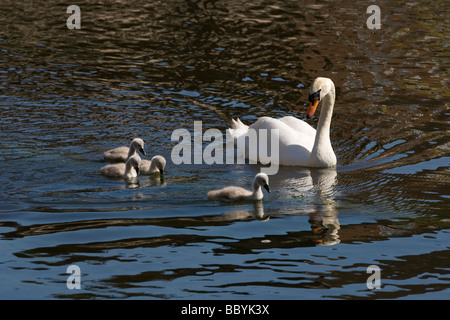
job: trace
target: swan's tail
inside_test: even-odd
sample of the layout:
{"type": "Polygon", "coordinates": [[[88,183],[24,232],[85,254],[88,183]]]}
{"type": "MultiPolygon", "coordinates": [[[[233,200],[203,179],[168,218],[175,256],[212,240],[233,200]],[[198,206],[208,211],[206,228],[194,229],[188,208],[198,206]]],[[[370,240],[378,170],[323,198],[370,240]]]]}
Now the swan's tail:
{"type": "Polygon", "coordinates": [[[239,118],[235,119],[237,120],[231,119],[232,123],[231,128],[228,129],[228,131],[233,138],[236,139],[240,136],[247,133],[249,128],[247,125],[243,124],[239,118]]]}

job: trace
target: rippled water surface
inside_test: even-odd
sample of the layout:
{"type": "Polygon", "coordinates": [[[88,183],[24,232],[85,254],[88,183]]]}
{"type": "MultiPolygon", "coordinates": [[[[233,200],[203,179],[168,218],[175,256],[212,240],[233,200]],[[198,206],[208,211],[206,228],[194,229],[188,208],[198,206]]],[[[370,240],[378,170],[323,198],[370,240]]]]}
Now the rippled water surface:
{"type": "MultiPolygon", "coordinates": [[[[450,299],[449,120],[449,26],[450,6],[448,1],[375,1],[381,11],[381,30],[368,30],[366,9],[374,1],[77,1],[81,14],[81,29],[69,30],[66,25],[68,3],[57,1],[0,1],[0,108],[1,112],[0,153],[0,299],[120,299],[350,299],[354,298],[407,299],[450,299]],[[194,121],[202,121],[202,131],[213,128],[225,133],[233,117],[249,124],[261,116],[292,115],[304,120],[309,85],[316,76],[330,77],[336,85],[337,95],[330,136],[338,161],[337,168],[322,170],[282,166],[277,174],[270,177],[271,194],[265,193],[263,202],[224,204],[207,200],[206,191],[231,184],[249,187],[260,165],[240,164],[173,164],[170,153],[178,141],[170,141],[173,130],[187,128],[194,138],[194,121]],[[129,143],[134,136],[145,139],[147,155],[162,154],[169,160],[163,177],[141,176],[135,185],[101,176],[104,150],[129,143]],[[81,290],[67,288],[68,266],[77,265],[81,272],[81,290]],[[369,265],[380,267],[381,288],[372,290],[367,287],[369,265]]],[[[317,118],[306,121],[316,127],[317,118]]]]}

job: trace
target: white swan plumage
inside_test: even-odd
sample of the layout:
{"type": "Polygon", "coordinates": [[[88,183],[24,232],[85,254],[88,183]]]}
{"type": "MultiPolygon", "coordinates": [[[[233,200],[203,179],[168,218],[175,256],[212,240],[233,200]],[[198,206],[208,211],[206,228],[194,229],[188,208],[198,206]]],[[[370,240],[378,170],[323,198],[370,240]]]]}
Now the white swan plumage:
{"type": "MultiPolygon", "coordinates": [[[[238,119],[236,120],[232,119],[232,128],[228,129],[229,133],[235,140],[244,139],[245,143],[237,144],[240,152],[247,158],[251,157],[248,152],[249,148],[249,139],[245,139],[249,134],[249,130],[254,130],[259,139],[259,129],[265,129],[270,130],[277,129],[279,134],[279,145],[278,164],[283,165],[293,165],[309,167],[334,167],[337,162],[330,140],[330,128],[335,99],[335,86],[331,79],[322,77],[318,77],[314,81],[310,89],[307,117],[312,117],[320,101],[322,101],[322,108],[317,130],[312,127],[306,122],[291,116],[287,116],[277,119],[269,117],[261,117],[255,123],[250,126],[245,125],[238,119]]],[[[272,147],[268,141],[267,150],[271,152],[270,147],[272,147]]]]}
{"type": "Polygon", "coordinates": [[[266,173],[259,173],[254,177],[253,187],[252,191],[239,187],[235,186],[231,186],[227,187],[217,190],[210,190],[207,194],[209,200],[223,201],[227,202],[232,201],[243,201],[262,200],[263,194],[261,187],[263,187],[270,193],[269,183],[269,179],[266,173]]]}

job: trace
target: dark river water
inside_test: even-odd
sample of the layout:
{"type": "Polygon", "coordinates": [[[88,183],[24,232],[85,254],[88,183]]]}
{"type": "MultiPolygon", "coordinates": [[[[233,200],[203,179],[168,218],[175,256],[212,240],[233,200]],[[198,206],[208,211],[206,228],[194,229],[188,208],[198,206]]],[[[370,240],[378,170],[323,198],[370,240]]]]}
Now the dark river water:
{"type": "MultiPolygon", "coordinates": [[[[280,1],[268,0],[246,1],[74,1],[0,1],[0,164],[0,298],[5,299],[342,299],[450,299],[450,150],[449,139],[450,1],[438,1],[280,1]],[[265,193],[262,203],[222,203],[206,199],[207,191],[232,184],[250,188],[254,176],[261,168],[256,164],[174,164],[170,154],[178,142],[170,138],[176,129],[187,129],[194,139],[194,121],[202,122],[202,130],[219,129],[224,135],[234,117],[249,125],[262,116],[280,117],[288,114],[304,120],[311,81],[320,75],[334,80],[337,95],[331,127],[331,140],[337,159],[337,168],[317,169],[282,167],[270,179],[271,194],[265,193]],[[140,175],[134,184],[100,175],[105,150],[130,143],[135,136],[144,139],[148,158],[158,153],[168,159],[164,177],[140,175]],[[367,7],[374,4],[380,7],[381,29],[369,29],[367,7]],[[66,22],[72,13],[65,12],[71,3],[80,7],[80,29],[69,29],[66,22]],[[70,271],[71,265],[79,268],[78,278],[70,271]],[[378,266],[378,272],[371,273],[369,266],[378,266]]],[[[320,110],[308,123],[316,127],[320,110]]]]}

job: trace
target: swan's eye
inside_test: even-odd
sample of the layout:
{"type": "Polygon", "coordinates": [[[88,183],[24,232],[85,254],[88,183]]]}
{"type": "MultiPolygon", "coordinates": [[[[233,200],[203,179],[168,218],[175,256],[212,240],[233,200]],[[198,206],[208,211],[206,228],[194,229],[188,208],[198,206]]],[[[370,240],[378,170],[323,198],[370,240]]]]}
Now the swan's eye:
{"type": "Polygon", "coordinates": [[[316,99],[320,101],[320,93],[321,89],[319,89],[319,90],[315,92],[310,94],[308,98],[308,100],[309,102],[314,103],[316,99]]]}

